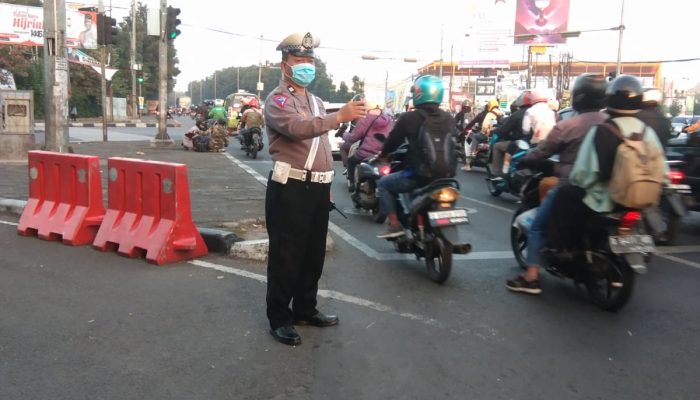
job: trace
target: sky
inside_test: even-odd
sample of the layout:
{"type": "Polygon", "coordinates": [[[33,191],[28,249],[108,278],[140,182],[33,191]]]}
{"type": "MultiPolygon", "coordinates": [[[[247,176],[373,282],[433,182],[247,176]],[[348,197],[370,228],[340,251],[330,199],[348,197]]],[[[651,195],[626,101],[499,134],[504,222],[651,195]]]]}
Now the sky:
{"type": "MultiPolygon", "coordinates": [[[[214,72],[228,67],[257,65],[261,61],[280,62],[280,53],[274,50],[281,39],[294,32],[310,32],[321,39],[321,47],[315,51],[325,63],[336,84],[343,80],[348,84],[354,74],[364,79],[366,86],[383,86],[386,79],[390,82],[408,77],[419,67],[441,58],[447,62],[479,57],[472,51],[480,22],[476,11],[504,0],[445,0],[433,3],[392,0],[354,0],[347,2],[330,0],[235,2],[215,0],[169,0],[168,4],[181,9],[182,33],[175,41],[181,73],[177,78],[176,90],[186,91],[188,82],[212,76],[214,72]],[[372,61],[363,60],[361,55],[373,55],[380,58],[372,61]],[[404,63],[403,58],[416,58],[418,63],[404,63]]],[[[622,61],[647,61],[700,58],[695,31],[700,8],[700,2],[685,0],[570,0],[568,31],[604,29],[619,26],[624,1],[624,34],[622,44],[622,61]]],[[[553,55],[563,51],[572,52],[575,60],[616,62],[618,49],[618,31],[583,32],[580,37],[569,39],[567,44],[550,49],[553,55]]],[[[700,61],[664,64],[662,72],[681,85],[693,86],[700,81],[700,61]]],[[[505,27],[513,30],[515,0],[505,0],[507,7],[499,17],[505,27]]],[[[128,12],[132,0],[104,0],[106,6],[113,5],[115,14],[128,12]]],[[[524,45],[511,45],[508,50],[512,61],[522,60],[524,45]]],[[[158,6],[158,0],[142,0],[146,5],[158,6]]],[[[280,74],[279,69],[268,69],[262,73],[280,74]]]]}

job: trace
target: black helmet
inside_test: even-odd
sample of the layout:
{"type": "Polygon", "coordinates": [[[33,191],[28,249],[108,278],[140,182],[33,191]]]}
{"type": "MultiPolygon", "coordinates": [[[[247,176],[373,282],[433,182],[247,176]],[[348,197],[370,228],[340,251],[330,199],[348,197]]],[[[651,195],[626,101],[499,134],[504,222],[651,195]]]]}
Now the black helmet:
{"type": "Polygon", "coordinates": [[[576,111],[591,110],[599,110],[605,107],[605,103],[607,82],[603,75],[590,73],[586,73],[577,77],[574,82],[572,90],[572,106],[576,111]]]}
{"type": "Polygon", "coordinates": [[[612,80],[606,90],[606,108],[610,111],[621,114],[635,114],[639,112],[641,108],[643,95],[643,88],[641,82],[635,77],[631,75],[620,75],[612,80]]]}

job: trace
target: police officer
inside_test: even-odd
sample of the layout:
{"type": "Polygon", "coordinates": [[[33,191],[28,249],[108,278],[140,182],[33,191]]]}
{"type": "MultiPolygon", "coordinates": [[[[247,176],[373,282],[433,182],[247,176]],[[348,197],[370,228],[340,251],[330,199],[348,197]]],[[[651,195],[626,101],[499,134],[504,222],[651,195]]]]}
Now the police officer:
{"type": "Polygon", "coordinates": [[[323,268],[330,207],[330,188],[333,177],[332,155],[327,132],[343,123],[364,117],[366,112],[364,101],[349,102],[336,113],[326,114],[321,100],[305,89],[315,78],[315,49],[321,41],[309,33],[295,33],[285,38],[276,48],[282,52],[281,69],[283,76],[279,85],[268,96],[265,102],[264,114],[271,158],[274,162],[267,186],[265,210],[269,242],[267,288],[267,313],[272,335],[279,342],[290,345],[298,345],[302,340],[293,325],[333,326],[339,322],[337,316],[324,314],[316,309],[318,284],[323,268]]]}

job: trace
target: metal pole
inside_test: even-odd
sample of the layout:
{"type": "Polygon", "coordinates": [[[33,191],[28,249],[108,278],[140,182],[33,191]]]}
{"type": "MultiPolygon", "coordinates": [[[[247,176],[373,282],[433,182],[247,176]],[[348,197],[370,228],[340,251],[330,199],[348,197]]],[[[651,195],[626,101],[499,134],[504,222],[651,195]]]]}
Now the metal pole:
{"type": "Polygon", "coordinates": [[[236,91],[237,93],[240,89],[240,66],[238,66],[237,69],[237,80],[236,91]]]}
{"type": "MultiPolygon", "coordinates": [[[[100,45],[100,55],[101,77],[101,93],[102,115],[102,133],[103,141],[108,141],[107,118],[107,96],[106,81],[105,77],[106,73],[105,68],[105,55],[106,49],[104,45],[100,45]]],[[[104,7],[103,0],[98,0],[98,11],[100,14],[104,14],[104,7]]],[[[100,28],[98,25],[98,29],[100,28]]]]}
{"type": "Polygon", "coordinates": [[[203,101],[203,81],[200,81],[199,90],[199,103],[201,104],[203,101]]]}
{"type": "Polygon", "coordinates": [[[440,46],[440,62],[439,75],[442,79],[443,75],[443,25],[441,25],[441,29],[440,46]]]}
{"type": "Polygon", "coordinates": [[[451,69],[450,76],[448,95],[448,103],[451,110],[452,104],[452,92],[454,77],[455,70],[453,62],[453,45],[451,45],[450,58],[451,69]]]}
{"type": "Polygon", "coordinates": [[[532,71],[532,51],[531,46],[528,46],[527,72],[526,87],[528,89],[532,88],[531,87],[532,71]]]}
{"type": "Polygon", "coordinates": [[[44,89],[46,94],[45,99],[45,149],[49,151],[62,152],[69,151],[68,142],[67,116],[68,112],[68,83],[69,75],[66,44],[65,39],[66,25],[65,0],[44,1],[44,20],[45,36],[43,49],[45,58],[44,71],[45,78],[44,89]]]}
{"type": "Polygon", "coordinates": [[[137,88],[136,73],[136,28],[136,9],[136,0],[132,0],[132,21],[131,44],[131,55],[130,59],[131,65],[132,98],[132,118],[138,118],[138,99],[136,93],[137,88]]]}
{"type": "Polygon", "coordinates": [[[158,133],[154,141],[157,144],[172,144],[173,142],[167,134],[166,117],[167,119],[167,82],[168,60],[167,56],[168,48],[168,40],[166,36],[167,0],[160,0],[160,30],[159,53],[159,118],[158,133]]]}
{"type": "Polygon", "coordinates": [[[260,38],[260,45],[259,64],[259,72],[257,84],[257,89],[258,87],[257,94],[258,98],[260,98],[261,94],[260,85],[261,81],[262,61],[261,63],[262,51],[262,42],[263,36],[261,33],[260,38]]]}
{"type": "Polygon", "coordinates": [[[617,58],[616,75],[617,76],[621,74],[621,58],[622,50],[623,32],[625,28],[623,21],[624,9],[624,5],[625,1],[622,0],[621,7],[620,22],[619,29],[618,52],[617,58]]]}
{"type": "Polygon", "coordinates": [[[217,97],[217,87],[216,70],[213,75],[214,89],[214,99],[218,98],[217,97]]]}

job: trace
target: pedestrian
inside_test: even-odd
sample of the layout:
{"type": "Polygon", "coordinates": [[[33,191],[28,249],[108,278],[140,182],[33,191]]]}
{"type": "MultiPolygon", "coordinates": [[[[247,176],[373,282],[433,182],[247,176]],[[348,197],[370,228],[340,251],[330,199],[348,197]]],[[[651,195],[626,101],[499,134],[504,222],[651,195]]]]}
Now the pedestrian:
{"type": "Polygon", "coordinates": [[[70,117],[73,122],[77,121],[77,107],[74,105],[73,105],[70,111],[70,117]]]}
{"type": "Polygon", "coordinates": [[[285,38],[277,47],[282,56],[280,66],[283,77],[278,86],[268,96],[265,102],[264,114],[271,158],[274,163],[268,182],[265,207],[266,223],[269,240],[267,275],[267,315],[271,328],[270,333],[279,342],[290,345],[300,345],[301,339],[293,325],[333,326],[338,323],[338,316],[324,314],[316,308],[318,284],[323,269],[330,208],[330,188],[333,177],[333,160],[327,132],[338,127],[341,123],[364,117],[366,113],[364,101],[350,101],[336,113],[326,114],[321,99],[305,89],[315,78],[315,49],[321,41],[309,33],[295,33],[285,38]]]}

